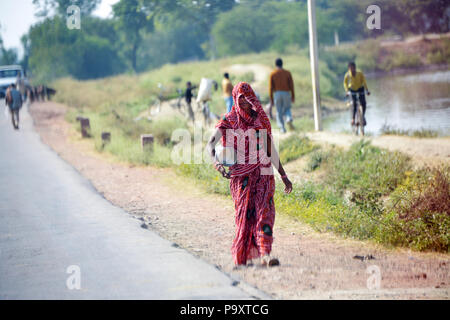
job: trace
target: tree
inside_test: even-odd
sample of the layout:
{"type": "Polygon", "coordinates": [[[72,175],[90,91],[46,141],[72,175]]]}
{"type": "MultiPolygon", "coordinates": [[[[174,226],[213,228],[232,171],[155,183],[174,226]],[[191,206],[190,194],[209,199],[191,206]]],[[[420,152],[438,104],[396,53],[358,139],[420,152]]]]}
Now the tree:
{"type": "MultiPolygon", "coordinates": [[[[217,39],[218,47],[221,54],[238,54],[250,52],[258,52],[269,49],[274,49],[280,52],[284,52],[289,46],[294,45],[298,47],[308,47],[309,40],[307,8],[304,2],[269,1],[261,0],[255,1],[246,1],[235,7],[230,11],[223,13],[218,16],[217,21],[213,28],[212,33],[217,39]]],[[[340,27],[341,20],[335,19],[331,16],[332,12],[330,9],[321,9],[317,11],[317,24],[319,40],[321,44],[326,44],[333,43],[334,37],[334,31],[340,27]]]]}
{"type": "Polygon", "coordinates": [[[163,1],[156,1],[123,0],[122,0],[121,0],[113,6],[114,17],[117,22],[117,29],[122,32],[122,41],[127,45],[126,52],[126,58],[130,61],[132,70],[137,71],[137,53],[142,41],[142,32],[145,31],[150,32],[154,30],[154,21],[163,8],[163,1]]]}
{"type": "Polygon", "coordinates": [[[176,63],[182,61],[204,59],[204,54],[201,45],[204,41],[208,39],[207,35],[202,35],[198,27],[187,22],[178,20],[173,21],[164,20],[163,26],[159,27],[159,22],[155,27],[155,31],[151,33],[144,35],[141,47],[138,53],[138,70],[141,71],[150,68],[156,68],[167,63],[176,63]]]}
{"type": "Polygon", "coordinates": [[[214,36],[211,30],[213,27],[218,15],[224,12],[231,10],[235,4],[235,0],[180,0],[175,2],[174,1],[174,6],[170,7],[181,19],[190,21],[192,23],[199,26],[204,33],[209,36],[209,54],[212,59],[214,59],[216,55],[216,45],[214,36]]]}
{"type": "MultiPolygon", "coordinates": [[[[17,51],[16,49],[6,49],[4,46],[3,40],[0,35],[0,65],[5,65],[16,64],[18,60],[18,56],[17,51]]],[[[0,26],[0,31],[1,29],[1,24],[0,26]]]]}
{"type": "Polygon", "coordinates": [[[20,63],[22,66],[24,70],[28,70],[29,66],[29,59],[31,42],[28,36],[28,34],[24,34],[21,38],[21,40],[22,46],[24,51],[21,63],[20,63]]]}
{"type": "Polygon", "coordinates": [[[17,50],[12,48],[10,49],[6,49],[3,45],[3,41],[4,40],[0,39],[0,65],[4,65],[17,64],[18,62],[18,57],[17,50]]]}
{"type": "Polygon", "coordinates": [[[59,77],[68,76],[72,76],[79,79],[88,79],[108,76],[123,71],[123,64],[118,55],[116,45],[114,42],[114,28],[111,21],[92,17],[85,17],[84,27],[80,30],[69,30],[66,25],[64,19],[58,16],[54,16],[32,26],[29,31],[27,36],[29,59],[29,67],[33,73],[34,80],[37,82],[47,82],[59,77]],[[101,34],[111,34],[112,40],[101,34]]]}
{"type": "Polygon", "coordinates": [[[50,12],[53,11],[60,16],[66,16],[67,12],[66,13],[67,8],[71,5],[76,5],[80,8],[80,12],[82,16],[86,16],[91,14],[96,8],[101,1],[102,0],[33,0],[33,3],[38,10],[36,15],[42,17],[46,17],[50,16],[50,12]]]}
{"type": "MultiPolygon", "coordinates": [[[[430,32],[441,33],[449,31],[449,16],[450,2],[447,0],[401,0],[395,2],[397,6],[397,10],[404,14],[404,19],[408,22],[408,31],[415,33],[423,33],[430,32]]],[[[386,4],[386,0],[382,1],[386,4]]]]}
{"type": "Polygon", "coordinates": [[[247,53],[252,52],[259,52],[268,48],[274,37],[271,27],[270,19],[271,13],[263,9],[256,10],[246,6],[236,6],[233,10],[220,14],[211,34],[217,39],[217,43],[220,55],[230,55],[247,53]]]}

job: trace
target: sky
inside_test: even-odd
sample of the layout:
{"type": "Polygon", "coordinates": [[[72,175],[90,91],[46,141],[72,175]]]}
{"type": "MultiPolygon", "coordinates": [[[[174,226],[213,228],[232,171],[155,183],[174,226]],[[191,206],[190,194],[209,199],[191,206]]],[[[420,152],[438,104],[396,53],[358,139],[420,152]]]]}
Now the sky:
{"type": "MultiPolygon", "coordinates": [[[[39,19],[34,16],[36,9],[32,2],[34,0],[0,0],[0,34],[3,40],[5,47],[9,49],[13,47],[18,49],[20,58],[24,52],[21,45],[20,38],[23,34],[27,33],[31,25],[39,21],[39,19]]],[[[111,14],[111,5],[119,1],[117,0],[102,0],[102,1],[98,8],[94,11],[94,15],[105,18],[111,14]]]]}

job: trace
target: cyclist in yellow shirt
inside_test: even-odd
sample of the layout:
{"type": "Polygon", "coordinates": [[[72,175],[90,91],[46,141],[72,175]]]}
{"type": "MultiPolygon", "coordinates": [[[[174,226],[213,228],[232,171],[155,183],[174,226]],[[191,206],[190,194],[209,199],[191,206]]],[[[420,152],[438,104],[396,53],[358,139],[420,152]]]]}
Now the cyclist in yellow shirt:
{"type": "Polygon", "coordinates": [[[365,91],[367,91],[367,95],[370,95],[364,75],[360,70],[356,70],[356,64],[353,62],[349,62],[348,67],[349,69],[345,75],[343,84],[348,97],[351,93],[353,103],[353,107],[351,111],[352,118],[351,125],[353,126],[355,122],[355,118],[357,102],[357,95],[359,95],[359,100],[363,110],[364,124],[365,126],[366,124],[365,116],[366,106],[365,91]]]}

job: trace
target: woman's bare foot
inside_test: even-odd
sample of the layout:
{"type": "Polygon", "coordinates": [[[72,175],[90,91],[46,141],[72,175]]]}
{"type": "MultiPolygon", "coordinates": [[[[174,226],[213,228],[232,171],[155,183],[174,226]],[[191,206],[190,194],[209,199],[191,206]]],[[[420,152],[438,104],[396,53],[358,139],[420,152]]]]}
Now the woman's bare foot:
{"type": "Polygon", "coordinates": [[[266,266],[271,267],[280,265],[279,259],[268,256],[270,255],[265,255],[267,256],[262,257],[262,261],[261,264],[262,266],[266,266]]]}

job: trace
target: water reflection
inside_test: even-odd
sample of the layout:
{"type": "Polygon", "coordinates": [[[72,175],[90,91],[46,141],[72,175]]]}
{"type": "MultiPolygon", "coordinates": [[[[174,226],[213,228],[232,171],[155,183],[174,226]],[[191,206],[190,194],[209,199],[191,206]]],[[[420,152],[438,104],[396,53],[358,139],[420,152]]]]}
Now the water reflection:
{"type": "MultiPolygon", "coordinates": [[[[450,135],[450,70],[429,73],[425,73],[402,76],[387,77],[372,79],[368,79],[368,85],[372,95],[367,97],[368,104],[366,113],[367,123],[366,131],[376,135],[380,133],[380,129],[385,124],[398,129],[407,130],[428,129],[437,131],[442,135],[450,135]]],[[[338,132],[350,130],[350,112],[344,112],[333,116],[325,124],[325,128],[331,131],[338,132]]]]}

